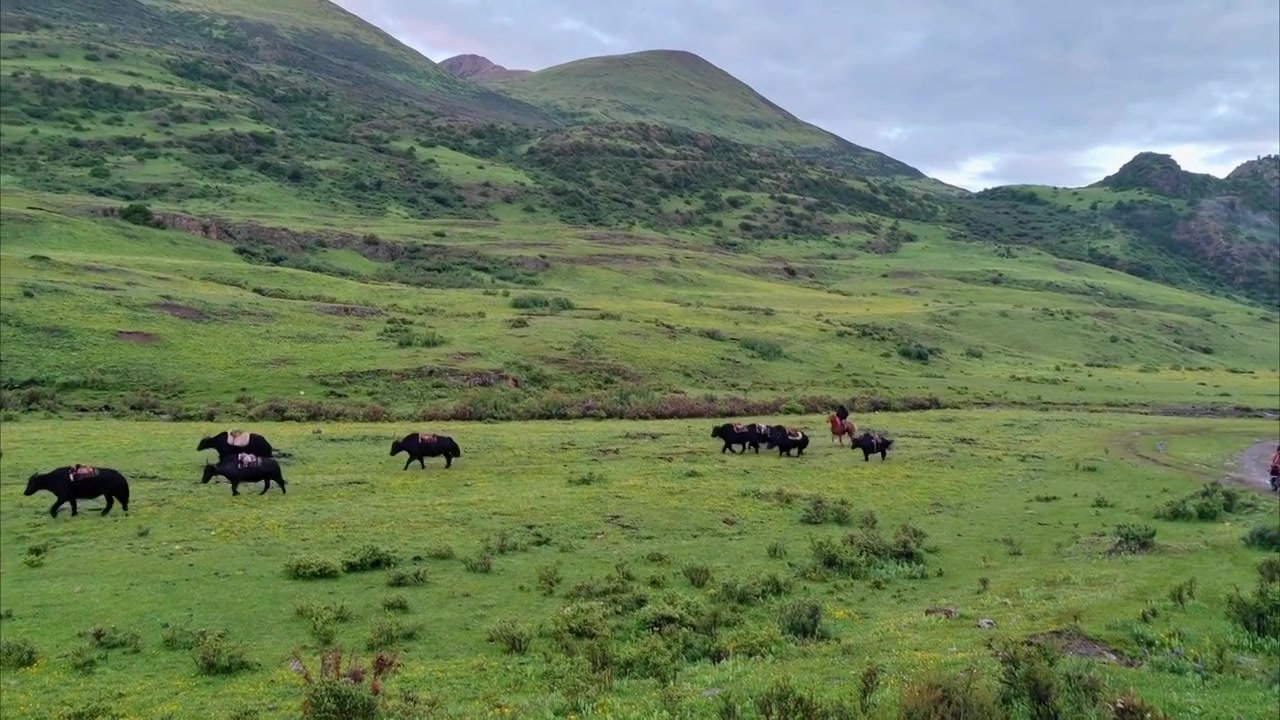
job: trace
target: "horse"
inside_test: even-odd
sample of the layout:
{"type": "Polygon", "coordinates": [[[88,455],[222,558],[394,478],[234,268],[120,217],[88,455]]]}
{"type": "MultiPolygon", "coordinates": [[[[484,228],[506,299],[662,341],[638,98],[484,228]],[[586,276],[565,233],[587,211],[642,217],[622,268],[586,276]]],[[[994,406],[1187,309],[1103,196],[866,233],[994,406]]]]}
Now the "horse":
{"type": "Polygon", "coordinates": [[[832,440],[834,442],[838,440],[840,445],[843,446],[843,440],[846,435],[850,438],[851,444],[856,442],[856,437],[857,428],[856,424],[846,419],[841,419],[837,414],[833,413],[828,418],[832,440]]]}
{"type": "Polygon", "coordinates": [[[129,489],[127,479],[116,470],[77,464],[73,466],[64,466],[44,474],[34,473],[30,476],[23,496],[30,496],[41,490],[49,491],[57,500],[48,511],[54,519],[63,503],[70,503],[72,516],[78,515],[78,500],[105,497],[106,505],[100,515],[105,516],[112,510],[115,500],[119,501],[123,511],[128,513],[129,489]]]}

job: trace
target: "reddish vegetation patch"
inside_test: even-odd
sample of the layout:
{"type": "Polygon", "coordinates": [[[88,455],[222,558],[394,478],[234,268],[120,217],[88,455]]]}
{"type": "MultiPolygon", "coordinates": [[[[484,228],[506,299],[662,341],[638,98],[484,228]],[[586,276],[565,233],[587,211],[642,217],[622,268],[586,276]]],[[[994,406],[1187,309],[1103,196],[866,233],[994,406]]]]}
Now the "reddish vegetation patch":
{"type": "Polygon", "coordinates": [[[1096,311],[1091,313],[1090,312],[1090,316],[1097,319],[1110,321],[1115,319],[1117,317],[1114,313],[1107,311],[1096,311]]]}
{"type": "Polygon", "coordinates": [[[551,264],[545,259],[533,256],[516,256],[511,258],[512,262],[517,266],[527,271],[538,272],[544,271],[550,268],[551,264]]]}
{"type": "Polygon", "coordinates": [[[923,274],[917,271],[901,270],[894,270],[886,273],[885,276],[892,279],[907,279],[923,277],[923,274]]]}
{"type": "Polygon", "coordinates": [[[1065,262],[1056,262],[1054,265],[1055,269],[1067,273],[1071,273],[1075,272],[1077,268],[1073,265],[1065,262]]]}
{"type": "Polygon", "coordinates": [[[382,315],[382,310],[370,307],[350,305],[330,304],[325,305],[321,305],[316,308],[319,312],[326,314],[340,316],[369,317],[382,315]]]}
{"type": "Polygon", "coordinates": [[[154,334],[138,331],[122,331],[116,331],[116,338],[120,340],[137,344],[150,344],[155,342],[158,338],[154,334]]]}
{"type": "Polygon", "coordinates": [[[150,307],[155,310],[167,313],[171,315],[185,319],[201,322],[209,320],[209,316],[201,311],[190,307],[169,303],[152,304],[150,307]]]}

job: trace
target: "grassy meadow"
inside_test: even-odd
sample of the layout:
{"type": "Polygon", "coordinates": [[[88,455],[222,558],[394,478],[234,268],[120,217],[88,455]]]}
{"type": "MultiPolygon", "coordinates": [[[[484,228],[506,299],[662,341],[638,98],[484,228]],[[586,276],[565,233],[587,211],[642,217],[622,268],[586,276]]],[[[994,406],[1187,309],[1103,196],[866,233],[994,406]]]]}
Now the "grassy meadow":
{"type": "Polygon", "coordinates": [[[11,1],[0,47],[0,716],[38,719],[691,718],[973,720],[1267,718],[1280,701],[1277,497],[1225,478],[1242,450],[1276,438],[1280,393],[1280,322],[1270,288],[1266,185],[1222,181],[1193,198],[1168,198],[1127,180],[1111,188],[1003,188],[970,195],[794,119],[726,73],[688,53],[655,52],[586,60],[482,87],[456,78],[376,28],[324,1],[159,0],[119,3],[11,1]],[[199,437],[234,426],[265,434],[282,451],[288,494],[200,483],[199,437]],[[132,483],[131,512],[47,515],[53,497],[21,495],[29,475],[74,462],[120,469],[132,483]],[[804,426],[814,438],[804,458],[722,454],[710,428],[728,419],[804,426]],[[857,422],[897,440],[886,463],[831,444],[823,417],[843,401],[857,422]],[[437,457],[421,471],[387,455],[392,440],[418,430],[452,434],[465,453],[447,472],[437,457]],[[398,652],[383,694],[317,675],[322,654],[334,646],[356,654],[371,673],[398,652]],[[1189,247],[1169,239],[1202,205],[1212,212],[1189,247]],[[1213,232],[1250,226],[1247,239],[1213,232]],[[297,652],[313,683],[290,666],[297,652]]]}
{"type": "Polygon", "coordinates": [[[1083,660],[1115,688],[1130,688],[1174,718],[1261,718],[1275,705],[1274,642],[1249,639],[1223,610],[1232,586],[1249,587],[1264,552],[1241,542],[1251,525],[1275,523],[1277,500],[1259,493],[1215,521],[1165,521],[1152,516],[1159,505],[1194,492],[1242,447],[1277,435],[1274,422],[999,411],[935,411],[854,417],[898,440],[887,463],[830,444],[820,416],[792,418],[815,435],[804,458],[720,454],[708,421],[452,423],[435,428],[458,439],[464,454],[449,471],[435,458],[424,472],[386,454],[403,425],[264,423],[253,425],[284,452],[288,494],[200,483],[196,441],[216,424],[26,419],[4,424],[0,548],[5,643],[30,643],[39,659],[3,675],[5,717],[78,717],[296,717],[304,686],[288,665],[293,650],[314,667],[324,640],[365,656],[395,648],[404,667],[385,682],[404,717],[756,717],[754,699],[782,694],[779,681],[826,704],[856,700],[864,667],[884,667],[865,717],[897,717],[905,686],[933,671],[996,668],[986,641],[1068,628],[1143,664],[1136,668],[1083,660]],[[20,496],[27,473],[50,466],[49,453],[74,437],[78,461],[121,469],[132,481],[131,513],[99,517],[100,501],[82,502],[80,517],[48,518],[49,495],[20,496]],[[845,565],[841,537],[894,539],[904,523],[923,531],[916,559],[845,565]],[[1207,461],[1200,475],[1169,470],[1134,454],[1162,441],[1169,456],[1207,461]],[[1154,546],[1134,553],[1107,554],[1125,523],[1155,529],[1154,546]],[[600,633],[596,667],[565,647],[574,622],[600,633]],[[374,558],[371,569],[338,572],[335,565],[354,557],[374,558]],[[293,580],[285,568],[322,575],[330,564],[338,576],[293,580]],[[1194,579],[1193,598],[1170,599],[1173,587],[1194,579]],[[645,630],[683,623],[704,629],[680,634],[645,630]],[[228,634],[190,647],[199,629],[228,634]],[[936,606],[955,610],[953,620],[924,613],[936,606]]]}

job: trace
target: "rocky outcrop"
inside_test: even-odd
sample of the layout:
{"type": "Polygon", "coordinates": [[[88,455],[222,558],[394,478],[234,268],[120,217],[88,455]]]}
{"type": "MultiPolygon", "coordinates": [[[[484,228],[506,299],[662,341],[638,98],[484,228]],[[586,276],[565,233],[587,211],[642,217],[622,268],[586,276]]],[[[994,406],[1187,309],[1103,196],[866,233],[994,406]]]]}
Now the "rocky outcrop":
{"type": "Polygon", "coordinates": [[[1185,171],[1170,155],[1152,152],[1142,152],[1123,165],[1117,172],[1095,183],[1090,187],[1104,187],[1116,190],[1142,190],[1161,196],[1185,200],[1192,200],[1212,194],[1222,181],[1211,175],[1185,171]]]}
{"type": "Polygon", "coordinates": [[[528,74],[532,71],[525,70],[510,69],[494,63],[485,57],[473,54],[463,54],[451,57],[441,62],[438,66],[456,76],[461,78],[478,82],[491,79],[511,77],[528,74]]]}

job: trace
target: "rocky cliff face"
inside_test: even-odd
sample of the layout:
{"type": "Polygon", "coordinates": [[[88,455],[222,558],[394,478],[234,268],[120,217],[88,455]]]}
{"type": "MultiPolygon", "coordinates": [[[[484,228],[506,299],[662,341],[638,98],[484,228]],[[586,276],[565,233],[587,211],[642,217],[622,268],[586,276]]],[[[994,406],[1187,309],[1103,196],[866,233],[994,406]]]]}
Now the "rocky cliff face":
{"type": "Polygon", "coordinates": [[[1093,184],[1092,187],[1105,187],[1115,190],[1143,190],[1166,197],[1188,200],[1209,195],[1220,180],[1210,175],[1185,171],[1169,154],[1142,152],[1135,156],[1115,173],[1093,184]]]}
{"type": "Polygon", "coordinates": [[[464,54],[451,57],[439,63],[439,67],[458,77],[477,82],[502,77],[509,77],[527,74],[531,72],[527,70],[509,69],[497,64],[482,56],[471,54],[464,54]]]}

